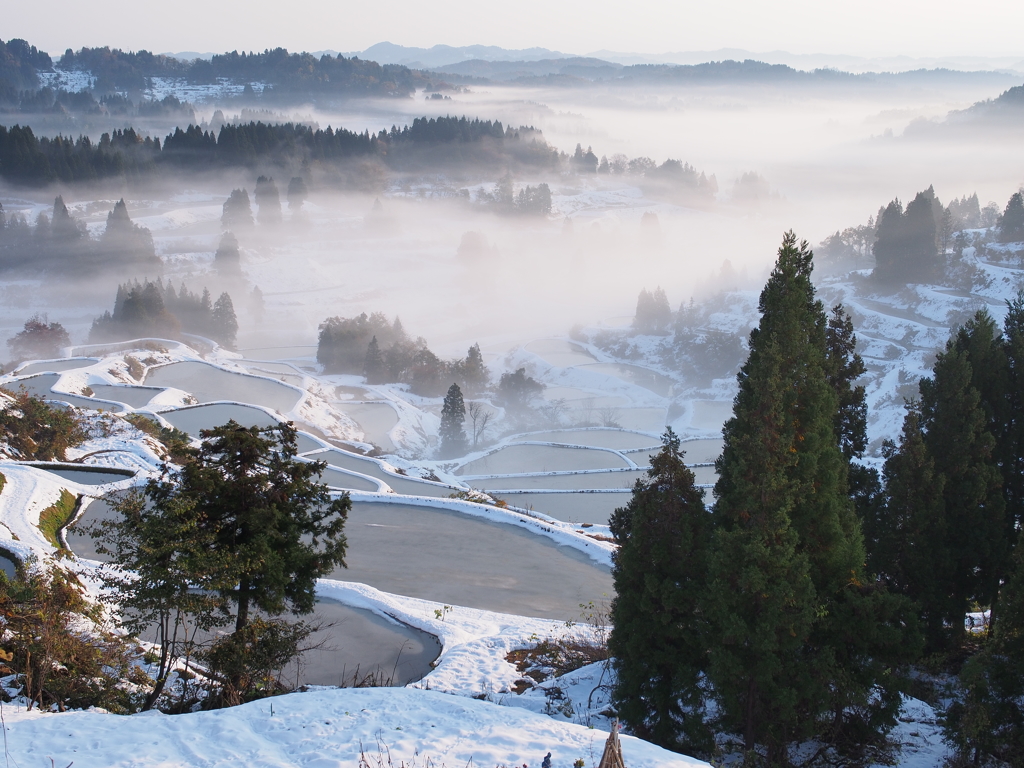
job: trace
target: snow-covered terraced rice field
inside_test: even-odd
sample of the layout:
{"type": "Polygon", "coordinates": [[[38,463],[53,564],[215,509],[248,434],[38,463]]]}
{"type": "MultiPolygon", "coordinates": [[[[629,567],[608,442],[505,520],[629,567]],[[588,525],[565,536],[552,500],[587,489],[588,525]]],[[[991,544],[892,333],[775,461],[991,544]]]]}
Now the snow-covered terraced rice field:
{"type": "Polygon", "coordinates": [[[346,525],[348,569],[338,568],[329,578],[365,583],[383,591],[445,603],[519,615],[560,620],[578,618],[580,603],[605,601],[612,593],[611,574],[575,549],[557,545],[549,539],[514,525],[491,522],[453,511],[405,504],[355,501],[346,525]]]}
{"type": "Polygon", "coordinates": [[[644,388],[662,397],[670,397],[675,384],[673,380],[666,376],[650,369],[628,364],[614,363],[597,363],[577,366],[579,370],[601,374],[617,378],[644,388]]]}
{"type": "Polygon", "coordinates": [[[638,433],[612,429],[581,429],[579,430],[557,430],[524,434],[512,438],[512,442],[548,442],[587,446],[610,448],[624,450],[658,446],[661,442],[658,438],[638,433]]]}
{"type": "Polygon", "coordinates": [[[298,402],[301,395],[300,391],[273,380],[231,372],[199,362],[180,362],[154,368],[147,373],[145,384],[152,386],[177,388],[191,393],[201,403],[231,400],[258,405],[285,413],[291,411],[298,402]]]}
{"type": "Polygon", "coordinates": [[[270,347],[248,348],[240,350],[247,359],[272,361],[279,360],[315,360],[317,347],[313,346],[290,346],[270,347]]]}
{"type": "Polygon", "coordinates": [[[514,444],[499,449],[495,452],[470,462],[458,469],[457,474],[466,476],[481,475],[535,473],[541,472],[616,468],[629,466],[628,462],[620,456],[608,450],[563,447],[563,446],[514,444]]]}
{"type": "Polygon", "coordinates": [[[342,403],[336,404],[336,409],[341,411],[351,418],[357,423],[364,433],[366,441],[378,446],[387,452],[392,452],[396,449],[388,433],[398,424],[398,415],[394,408],[387,402],[372,403],[342,403]]]}
{"type": "Polygon", "coordinates": [[[723,425],[732,415],[732,403],[727,401],[693,400],[691,406],[690,427],[694,429],[712,431],[720,431],[723,425]]]}
{"type": "Polygon", "coordinates": [[[445,498],[455,492],[456,488],[436,483],[408,478],[383,470],[378,463],[373,460],[335,449],[311,454],[307,458],[326,462],[331,465],[370,476],[382,480],[395,491],[400,494],[445,498]]]}
{"type": "Polygon", "coordinates": [[[667,423],[667,412],[665,408],[639,408],[619,408],[613,409],[611,423],[625,429],[656,433],[662,433],[667,423]]]}
{"type": "Polygon", "coordinates": [[[596,363],[596,359],[582,347],[574,343],[558,339],[541,339],[529,342],[524,349],[535,354],[553,366],[558,367],[566,367],[596,363]]]}

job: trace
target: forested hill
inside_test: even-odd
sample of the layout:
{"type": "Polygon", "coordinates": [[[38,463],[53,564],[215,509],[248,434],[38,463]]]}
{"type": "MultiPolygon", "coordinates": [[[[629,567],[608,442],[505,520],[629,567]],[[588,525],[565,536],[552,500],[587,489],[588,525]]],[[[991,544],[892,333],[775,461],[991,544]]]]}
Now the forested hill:
{"type": "Polygon", "coordinates": [[[192,125],[184,130],[178,128],[163,140],[144,138],[131,128],[104,135],[95,143],[87,137],[36,137],[29,126],[0,127],[0,178],[20,184],[36,186],[54,182],[80,182],[112,177],[136,179],[168,169],[213,170],[233,167],[294,169],[307,162],[327,166],[338,165],[352,159],[373,158],[393,169],[420,168],[436,164],[471,163],[483,169],[512,166],[540,168],[552,167],[560,160],[557,151],[548,146],[540,132],[530,127],[506,128],[499,121],[446,117],[436,119],[416,118],[411,125],[377,133],[349,131],[343,128],[322,130],[299,124],[268,124],[260,122],[223,126],[218,133],[192,125]]]}
{"type": "Polygon", "coordinates": [[[233,52],[213,56],[211,60],[199,59],[187,61],[142,50],[134,52],[106,47],[69,49],[54,63],[49,56],[23,40],[14,39],[5,43],[0,39],[0,91],[34,89],[39,87],[38,73],[56,70],[88,72],[93,79],[92,89],[98,94],[145,91],[151,77],[180,78],[194,84],[213,84],[225,79],[238,82],[263,84],[265,99],[286,93],[290,96],[409,96],[419,89],[437,87],[437,79],[400,65],[378,63],[353,57],[292,53],[282,47],[257,53],[233,52]]]}
{"type": "Polygon", "coordinates": [[[198,84],[216,83],[220,78],[266,84],[270,90],[264,95],[269,96],[276,91],[285,91],[290,94],[331,95],[409,96],[418,88],[431,87],[434,83],[424,74],[401,65],[381,65],[373,61],[326,55],[316,57],[308,53],[291,53],[282,47],[258,53],[232,52],[213,56],[211,60],[199,59],[186,61],[145,51],[129,52],[104,47],[67,50],[57,63],[58,69],[88,71],[95,77],[97,90],[135,91],[146,89],[148,77],[179,77],[198,84]]]}

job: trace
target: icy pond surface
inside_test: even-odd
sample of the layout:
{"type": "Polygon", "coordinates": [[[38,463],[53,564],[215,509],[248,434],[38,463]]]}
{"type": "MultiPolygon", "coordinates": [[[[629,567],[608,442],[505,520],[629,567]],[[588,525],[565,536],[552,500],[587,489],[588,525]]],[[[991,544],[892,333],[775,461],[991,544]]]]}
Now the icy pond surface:
{"type": "Polygon", "coordinates": [[[550,475],[550,474],[479,478],[468,481],[473,488],[481,490],[498,489],[535,489],[554,490],[565,489],[569,490],[590,489],[630,489],[638,478],[647,476],[645,470],[633,470],[635,471],[595,472],[550,475]]]}
{"type": "Polygon", "coordinates": [[[23,387],[30,395],[43,399],[54,401],[64,402],[77,407],[88,409],[119,412],[124,409],[115,403],[96,400],[87,397],[50,391],[57,382],[60,376],[56,374],[40,374],[6,383],[3,387],[12,392],[17,392],[23,387]]]}
{"type": "Polygon", "coordinates": [[[662,397],[670,397],[675,383],[671,378],[650,369],[633,365],[617,363],[598,363],[578,366],[580,370],[593,372],[615,377],[644,388],[662,397]]]}
{"type": "Polygon", "coordinates": [[[16,566],[13,560],[0,554],[0,569],[9,580],[16,578],[17,572],[16,566]]]}
{"type": "Polygon", "coordinates": [[[692,410],[690,420],[690,426],[695,429],[714,431],[719,431],[727,420],[732,417],[733,404],[728,401],[694,400],[692,404],[692,410]]]}
{"type": "Polygon", "coordinates": [[[516,444],[504,447],[493,453],[475,460],[460,468],[456,474],[463,475],[485,475],[614,468],[630,466],[623,458],[609,451],[542,445],[522,445],[516,444]]]}
{"type": "Polygon", "coordinates": [[[525,434],[513,438],[512,442],[548,442],[618,449],[623,450],[652,447],[660,445],[660,440],[656,437],[615,429],[580,429],[578,430],[557,430],[525,434]]]}
{"type": "Polygon", "coordinates": [[[607,525],[611,514],[617,508],[626,505],[632,496],[628,491],[606,493],[536,493],[496,494],[496,498],[500,498],[512,506],[549,515],[559,520],[575,523],[588,523],[596,525],[607,525]]]}
{"type": "Polygon", "coordinates": [[[379,447],[387,452],[393,452],[395,447],[388,433],[398,424],[398,414],[390,404],[385,402],[373,403],[347,403],[343,401],[335,405],[336,409],[343,412],[355,421],[364,432],[365,440],[379,447]]]}
{"type": "Polygon", "coordinates": [[[608,601],[612,594],[611,574],[577,550],[555,544],[551,540],[515,525],[491,522],[461,513],[397,503],[354,502],[345,530],[348,540],[347,569],[338,568],[329,578],[362,582],[388,592],[451,604],[525,616],[563,620],[580,618],[579,603],[608,601]]]}
{"type": "Polygon", "coordinates": [[[159,414],[173,426],[197,438],[201,430],[214,428],[233,420],[245,427],[265,427],[276,426],[280,421],[260,409],[242,405],[216,403],[215,404],[162,412],[159,414]]]}
{"type": "Polygon", "coordinates": [[[46,372],[60,372],[82,368],[95,364],[98,360],[95,358],[69,358],[54,361],[30,363],[17,371],[17,375],[27,375],[46,372]]]}
{"type": "Polygon", "coordinates": [[[149,387],[106,385],[92,385],[93,396],[100,399],[111,400],[129,405],[134,408],[140,408],[148,404],[162,389],[157,387],[149,387]]]}
{"type": "Polygon", "coordinates": [[[72,468],[40,467],[47,472],[81,485],[100,485],[123,481],[133,477],[134,473],[130,472],[102,471],[94,471],[72,468]]]}
{"type": "Polygon", "coordinates": [[[300,392],[277,381],[226,371],[200,362],[179,362],[152,369],[147,375],[145,384],[159,387],[174,387],[193,394],[202,403],[229,400],[255,404],[285,413],[292,411],[300,397],[300,392]]]}
{"type": "MultiPolygon", "coordinates": [[[[321,620],[326,626],[312,636],[311,643],[325,642],[325,648],[311,653],[305,658],[299,684],[338,685],[351,682],[354,675],[363,676],[380,671],[385,678],[394,676],[393,685],[403,685],[421,678],[430,670],[430,664],[439,654],[440,646],[433,636],[400,623],[389,621],[368,611],[349,607],[329,599],[318,600],[314,615],[305,619],[312,621],[321,620]]],[[[104,499],[91,502],[77,522],[64,531],[68,544],[78,557],[96,560],[106,559],[97,554],[94,540],[83,532],[84,527],[97,520],[108,519],[115,514],[104,499]]],[[[297,672],[292,669],[285,672],[295,681],[297,672]]],[[[337,578],[345,578],[343,570],[337,578]]]]}

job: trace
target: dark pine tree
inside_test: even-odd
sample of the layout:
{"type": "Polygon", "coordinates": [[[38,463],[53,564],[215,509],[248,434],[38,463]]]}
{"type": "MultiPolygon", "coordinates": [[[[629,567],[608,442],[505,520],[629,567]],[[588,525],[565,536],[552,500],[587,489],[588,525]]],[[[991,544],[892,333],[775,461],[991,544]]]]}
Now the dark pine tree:
{"type": "Polygon", "coordinates": [[[282,219],[282,212],[279,192],[274,181],[273,177],[260,176],[257,180],[254,195],[258,210],[257,217],[260,224],[270,225],[279,223],[282,219]]]}
{"type": "Polygon", "coordinates": [[[385,382],[387,377],[387,369],[375,334],[371,339],[367,346],[364,368],[364,375],[368,384],[380,384],[385,382]]]}
{"type": "Polygon", "coordinates": [[[703,594],[707,586],[707,562],[712,522],[703,500],[704,491],[696,487],[693,473],[685,466],[679,438],[669,428],[663,438],[663,449],[653,458],[646,478],[638,479],[626,508],[616,510],[618,550],[613,571],[616,594],[611,606],[609,648],[616,677],[612,698],[618,716],[637,735],[669,749],[695,754],[708,754],[713,742],[704,718],[707,691],[703,679],[709,638],[708,623],[703,613],[703,594]]]}
{"type": "Polygon", "coordinates": [[[999,236],[1000,242],[1008,243],[1024,241],[1024,195],[1020,192],[1016,192],[1010,198],[998,222],[999,236]]]}
{"type": "Polygon", "coordinates": [[[216,252],[214,263],[219,273],[225,276],[236,276],[241,274],[240,253],[238,241],[234,234],[230,231],[223,234],[216,252]]]}
{"type": "Polygon", "coordinates": [[[451,458],[465,455],[468,449],[468,444],[464,429],[464,425],[466,410],[462,393],[457,384],[453,383],[450,387],[444,399],[441,416],[439,453],[442,458],[451,458]]]}
{"type": "Polygon", "coordinates": [[[218,343],[230,349],[235,348],[238,325],[232,301],[228,293],[223,292],[213,306],[211,317],[211,334],[218,343]]]}
{"type": "Polygon", "coordinates": [[[462,376],[466,391],[469,395],[478,394],[487,388],[490,376],[489,371],[483,360],[479,344],[474,344],[469,349],[462,367],[462,376]]]}
{"type": "Polygon", "coordinates": [[[929,636],[929,643],[934,647],[957,645],[962,639],[963,618],[971,599],[987,605],[996,597],[999,576],[1008,550],[1004,515],[1005,505],[1001,491],[1002,479],[994,458],[995,440],[988,428],[988,423],[978,390],[971,384],[972,368],[966,354],[955,347],[955,336],[936,360],[932,378],[921,380],[921,407],[926,445],[938,472],[944,476],[944,517],[949,536],[947,547],[953,554],[949,570],[934,573],[932,577],[946,582],[943,618],[950,631],[942,636],[929,636]]]}
{"type": "MultiPolygon", "coordinates": [[[[784,761],[788,743],[815,734],[826,714],[838,711],[838,725],[859,694],[863,706],[873,684],[866,660],[872,650],[867,644],[846,655],[836,649],[850,638],[844,623],[862,597],[850,590],[862,580],[864,553],[861,529],[848,494],[847,465],[836,431],[840,403],[829,375],[837,376],[838,365],[828,363],[827,318],[812,286],[813,253],[790,232],[784,238],[775,268],[760,298],[761,322],[751,334],[749,359],[741,370],[733,417],[724,427],[724,450],[716,465],[719,473],[715,518],[718,526],[710,570],[709,606],[715,606],[716,643],[711,650],[709,675],[727,725],[743,735],[745,750],[763,745],[770,761],[784,761]]],[[[854,609],[871,613],[872,607],[858,606],[854,609]]]]}
{"type": "Polygon", "coordinates": [[[222,218],[222,224],[226,230],[242,230],[251,228],[254,224],[249,195],[245,189],[234,189],[223,205],[222,218]]]}

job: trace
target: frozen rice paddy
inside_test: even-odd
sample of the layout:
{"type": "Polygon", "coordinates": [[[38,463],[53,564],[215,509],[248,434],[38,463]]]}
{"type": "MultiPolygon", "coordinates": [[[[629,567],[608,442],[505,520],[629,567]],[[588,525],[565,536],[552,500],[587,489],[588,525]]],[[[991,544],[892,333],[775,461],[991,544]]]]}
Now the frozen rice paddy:
{"type": "Polygon", "coordinates": [[[609,448],[623,450],[647,448],[660,445],[660,439],[649,435],[611,429],[584,429],[580,430],[560,430],[522,434],[511,439],[514,443],[527,441],[559,443],[569,445],[609,448]]]}
{"type": "Polygon", "coordinates": [[[612,592],[610,572],[575,549],[558,545],[542,536],[510,524],[491,522],[453,511],[405,504],[355,501],[346,526],[348,542],[347,569],[339,568],[329,577],[368,584],[382,591],[450,604],[524,616],[565,620],[578,618],[580,603],[607,601],[612,592]]]}
{"type": "Polygon", "coordinates": [[[556,519],[576,524],[607,525],[612,512],[617,508],[626,505],[631,497],[630,492],[624,490],[617,492],[589,493],[585,492],[565,493],[498,493],[493,495],[511,506],[548,515],[556,519]]]}
{"type": "Polygon", "coordinates": [[[301,392],[297,389],[273,380],[229,372],[213,366],[197,362],[180,362],[151,369],[147,375],[145,384],[158,387],[172,387],[189,392],[201,403],[224,401],[238,401],[258,405],[284,413],[291,411],[299,401],[301,392]]]}
{"type": "Polygon", "coordinates": [[[47,472],[80,485],[93,486],[125,481],[136,474],[129,471],[108,471],[84,469],[79,469],[71,467],[62,467],[44,466],[40,468],[47,472]]]}
{"type": "Polygon", "coordinates": [[[471,462],[459,468],[458,474],[467,476],[530,473],[629,467],[630,463],[620,455],[609,450],[567,447],[552,445],[536,445],[512,444],[471,462]]]}
{"type": "Polygon", "coordinates": [[[554,367],[567,367],[597,363],[596,358],[579,345],[574,343],[558,339],[542,339],[533,341],[526,345],[525,349],[537,355],[554,367]]]}
{"type": "Polygon", "coordinates": [[[159,415],[176,428],[188,433],[190,436],[198,438],[201,430],[211,429],[233,420],[243,427],[275,427],[281,420],[257,408],[243,405],[224,403],[213,404],[162,412],[159,415]]]}
{"type": "Polygon", "coordinates": [[[52,372],[57,373],[89,366],[94,365],[98,360],[94,358],[73,358],[50,361],[31,363],[22,367],[17,370],[18,376],[47,372],[52,372]]]}
{"type": "Polygon", "coordinates": [[[93,397],[125,404],[135,408],[140,408],[145,406],[158,394],[164,390],[157,387],[147,387],[108,385],[92,385],[93,397]]]}

